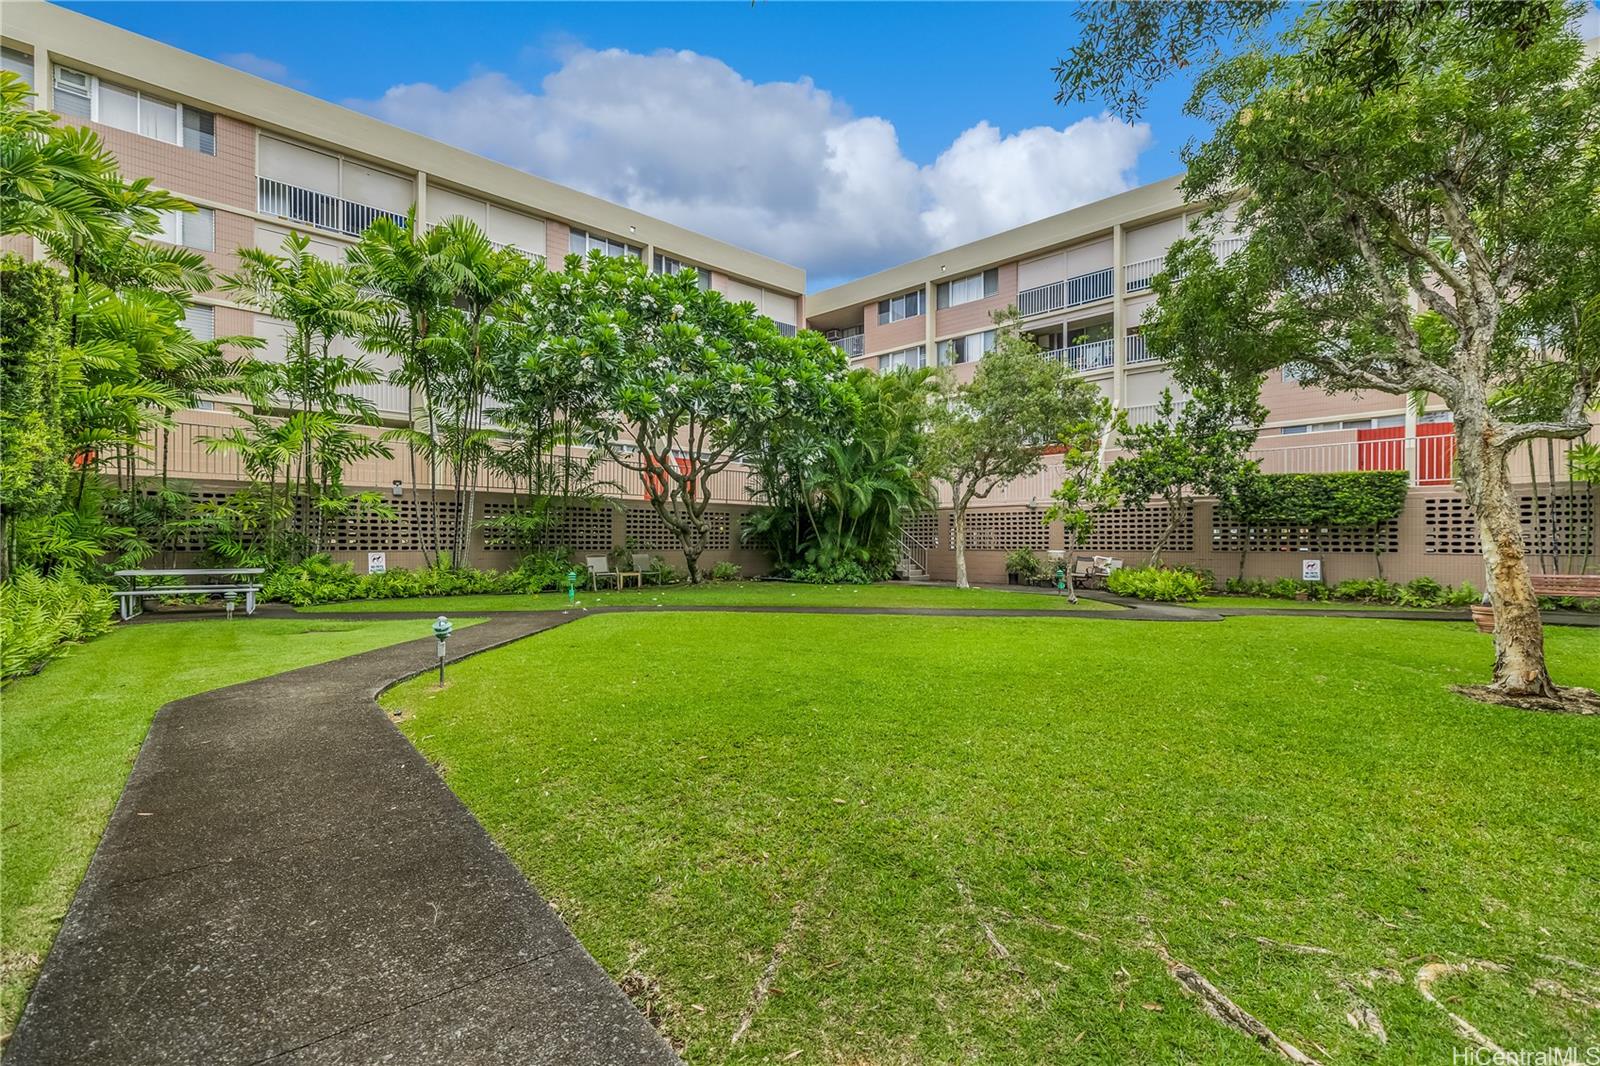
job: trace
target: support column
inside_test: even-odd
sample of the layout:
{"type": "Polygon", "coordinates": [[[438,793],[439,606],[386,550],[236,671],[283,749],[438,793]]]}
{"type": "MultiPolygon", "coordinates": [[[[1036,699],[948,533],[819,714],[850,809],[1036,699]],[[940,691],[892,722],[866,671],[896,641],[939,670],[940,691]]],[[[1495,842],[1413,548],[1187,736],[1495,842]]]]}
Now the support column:
{"type": "Polygon", "coordinates": [[[937,283],[931,280],[924,283],[923,296],[925,323],[924,340],[924,366],[938,366],[938,360],[935,346],[936,328],[935,324],[937,283]]]}
{"type": "Polygon", "coordinates": [[[1123,226],[1119,223],[1113,226],[1113,345],[1114,361],[1112,381],[1112,403],[1118,409],[1122,409],[1125,404],[1127,367],[1125,345],[1125,318],[1124,233],[1123,226]]]}
{"type": "Polygon", "coordinates": [[[1403,450],[1403,461],[1410,485],[1418,485],[1419,475],[1419,464],[1417,430],[1417,411],[1409,396],[1406,397],[1403,450]]]}

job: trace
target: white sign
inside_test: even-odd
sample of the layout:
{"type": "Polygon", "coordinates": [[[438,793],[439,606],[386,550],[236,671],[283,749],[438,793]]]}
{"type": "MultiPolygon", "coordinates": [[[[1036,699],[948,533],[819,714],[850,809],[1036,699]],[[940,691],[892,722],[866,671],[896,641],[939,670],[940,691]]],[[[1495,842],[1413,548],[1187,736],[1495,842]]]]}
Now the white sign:
{"type": "Polygon", "coordinates": [[[1314,559],[1304,559],[1302,563],[1302,580],[1309,582],[1322,582],[1322,565],[1320,560],[1314,559]]]}
{"type": "Polygon", "coordinates": [[[377,574],[386,572],[386,553],[382,552],[369,552],[367,558],[368,574],[377,574]]]}

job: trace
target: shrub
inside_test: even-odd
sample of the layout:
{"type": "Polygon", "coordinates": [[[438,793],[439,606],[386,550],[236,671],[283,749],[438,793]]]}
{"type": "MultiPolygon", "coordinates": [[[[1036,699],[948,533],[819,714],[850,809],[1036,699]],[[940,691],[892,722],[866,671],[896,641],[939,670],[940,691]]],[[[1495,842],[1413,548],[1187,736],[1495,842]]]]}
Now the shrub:
{"type": "Polygon", "coordinates": [[[710,577],[711,581],[737,581],[741,574],[741,566],[725,561],[716,563],[711,571],[710,577]]]}
{"type": "Polygon", "coordinates": [[[1114,594],[1158,602],[1179,602],[1196,600],[1205,590],[1206,586],[1198,575],[1188,570],[1146,567],[1142,568],[1113,570],[1107,579],[1107,588],[1114,594]]]}
{"type": "Polygon", "coordinates": [[[532,553],[515,569],[505,573],[467,568],[429,567],[411,570],[396,569],[376,574],[357,575],[350,563],[335,563],[326,555],[311,556],[299,564],[282,567],[270,574],[263,583],[263,598],[303,607],[345,601],[503,593],[531,593],[565,586],[565,575],[571,567],[564,557],[552,552],[532,553]]]}
{"type": "Polygon", "coordinates": [[[1022,583],[1030,583],[1045,575],[1047,568],[1046,563],[1031,549],[1021,548],[1010,553],[1005,560],[1005,570],[1008,575],[1014,576],[1022,583]]]}
{"type": "Polygon", "coordinates": [[[0,677],[9,678],[36,671],[70,645],[108,631],[115,600],[110,587],[87,582],[69,569],[47,579],[30,570],[21,569],[7,582],[0,583],[0,677]]]}
{"type": "Polygon", "coordinates": [[[657,585],[668,584],[676,584],[686,579],[687,571],[672,566],[659,557],[654,557],[650,567],[642,571],[643,578],[657,585]]]}
{"type": "Polygon", "coordinates": [[[805,565],[791,570],[788,576],[795,581],[816,584],[869,584],[877,580],[857,562],[850,560],[844,560],[827,567],[821,567],[814,565],[805,565]]]}

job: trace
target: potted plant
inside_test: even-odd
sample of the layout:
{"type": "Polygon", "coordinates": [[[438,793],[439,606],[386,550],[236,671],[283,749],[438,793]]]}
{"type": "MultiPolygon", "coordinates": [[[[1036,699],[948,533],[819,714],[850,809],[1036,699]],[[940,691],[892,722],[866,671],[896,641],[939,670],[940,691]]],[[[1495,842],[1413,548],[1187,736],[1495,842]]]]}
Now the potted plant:
{"type": "Polygon", "coordinates": [[[1470,610],[1472,618],[1479,632],[1492,634],[1495,630],[1495,615],[1494,608],[1486,591],[1480,602],[1471,606],[1470,610]]]}

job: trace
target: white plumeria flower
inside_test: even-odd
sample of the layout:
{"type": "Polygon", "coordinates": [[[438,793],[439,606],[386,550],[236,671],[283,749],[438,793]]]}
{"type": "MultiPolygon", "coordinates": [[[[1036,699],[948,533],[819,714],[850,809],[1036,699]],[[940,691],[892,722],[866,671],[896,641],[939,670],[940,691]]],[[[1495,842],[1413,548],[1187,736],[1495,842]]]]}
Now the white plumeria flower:
{"type": "Polygon", "coordinates": [[[671,395],[677,395],[679,390],[677,384],[669,384],[664,391],[671,395]]]}
{"type": "Polygon", "coordinates": [[[680,303],[673,304],[672,312],[675,318],[683,315],[685,311],[685,307],[680,303]]]}
{"type": "Polygon", "coordinates": [[[698,347],[703,347],[705,343],[704,339],[701,335],[697,334],[693,338],[693,344],[698,347]]]}
{"type": "Polygon", "coordinates": [[[735,382],[730,385],[730,392],[737,394],[744,392],[744,387],[740,382],[735,382]]]}

